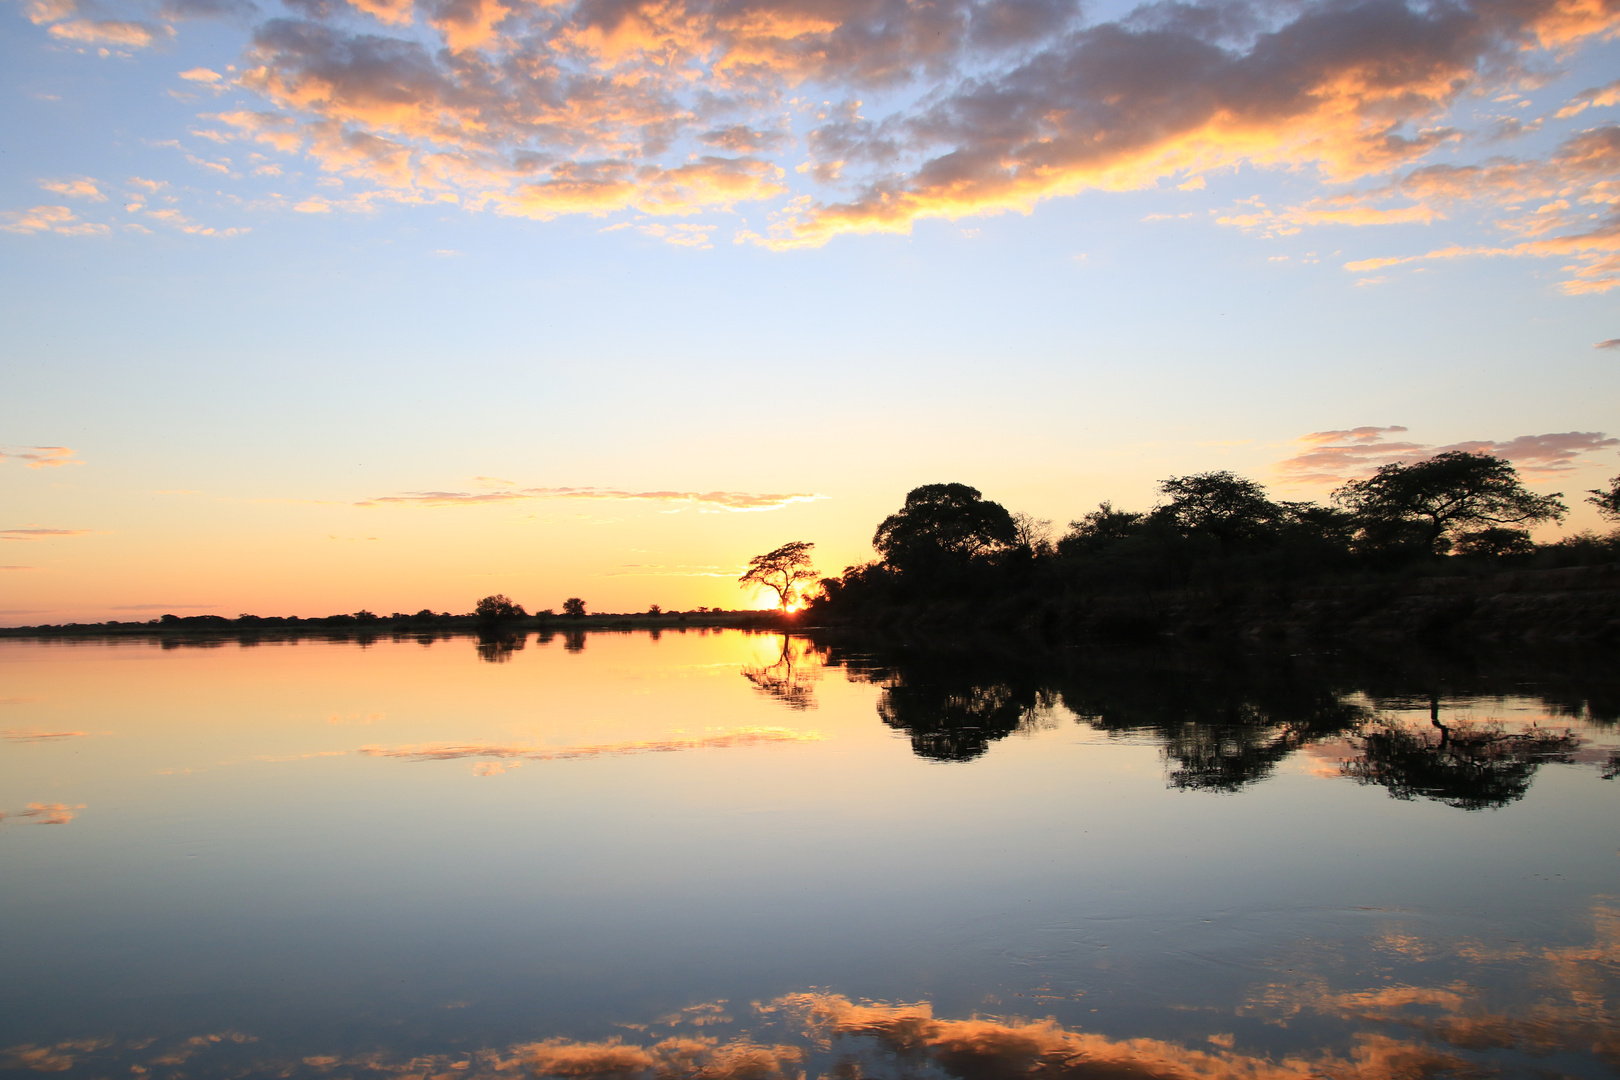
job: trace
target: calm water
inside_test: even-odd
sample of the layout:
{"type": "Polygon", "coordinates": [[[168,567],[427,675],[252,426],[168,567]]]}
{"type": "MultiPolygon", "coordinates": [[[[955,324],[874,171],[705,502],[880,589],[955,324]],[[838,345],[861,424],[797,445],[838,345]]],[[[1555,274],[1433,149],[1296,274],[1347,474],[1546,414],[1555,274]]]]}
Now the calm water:
{"type": "Polygon", "coordinates": [[[1603,662],[1165,653],[1023,655],[984,647],[883,649],[731,632],[271,643],[166,648],[158,641],[0,646],[0,1069],[91,1077],[701,1077],[718,1080],[896,1077],[1408,1077],[1454,1074],[1610,1076],[1620,1067],[1620,689],[1603,662]]]}

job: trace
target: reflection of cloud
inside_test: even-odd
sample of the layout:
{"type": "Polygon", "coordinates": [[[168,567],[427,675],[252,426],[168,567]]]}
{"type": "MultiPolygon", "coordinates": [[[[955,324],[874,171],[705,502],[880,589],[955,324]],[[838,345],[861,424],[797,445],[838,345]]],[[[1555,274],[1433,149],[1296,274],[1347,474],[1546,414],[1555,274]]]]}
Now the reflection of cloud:
{"type": "MultiPolygon", "coordinates": [[[[1351,1027],[1343,1047],[1277,1054],[1239,1046],[1239,1037],[1216,1031],[1197,1048],[1158,1038],[1118,1038],[1065,1026],[1053,1018],[938,1018],[929,1002],[859,1001],[823,990],[787,994],[753,1008],[770,1041],[754,1034],[671,1037],[655,1041],[547,1039],[448,1054],[310,1053],[290,1061],[254,1060],[253,1073],[278,1076],[458,1077],[471,1080],[529,1077],[574,1080],[803,1080],[811,1049],[834,1056],[836,1078],[942,1076],[960,1080],[1403,1080],[1444,1075],[1487,1075],[1490,1066],[1517,1059],[1479,1061],[1478,1052],[1556,1053],[1563,1068],[1620,1064],[1620,1023],[1607,993],[1615,965],[1620,962],[1620,912],[1600,905],[1594,910],[1591,942],[1555,947],[1463,943],[1437,947],[1395,926],[1375,943],[1405,964],[1428,964],[1453,958],[1475,965],[1515,964],[1512,974],[1497,980],[1461,979],[1439,986],[1400,984],[1335,989],[1311,962],[1323,958],[1319,949],[1292,963],[1293,980],[1254,985],[1235,1011],[1246,1019],[1287,1026],[1299,1018],[1325,1017],[1351,1027]],[[1492,995],[1518,995],[1506,1003],[1492,995]]],[[[149,1050],[150,1039],[117,1044],[108,1039],[13,1047],[0,1056],[0,1064],[49,1072],[90,1065],[102,1074],[148,1075],[153,1065],[214,1064],[201,1056],[255,1040],[235,1033],[201,1036],[149,1050]]],[[[656,1024],[721,1029],[732,1021],[722,1001],[694,1005],[660,1018],[656,1024]]],[[[645,1034],[654,1025],[627,1023],[622,1027],[645,1034]]]]}
{"type": "Polygon", "coordinates": [[[365,746],[359,752],[367,755],[418,761],[432,761],[483,758],[517,761],[553,761],[604,756],[736,747],[778,743],[818,741],[824,738],[819,732],[770,727],[749,727],[699,736],[551,748],[500,744],[428,744],[397,747],[365,746]]]}
{"type": "Polygon", "coordinates": [[[1620,445],[1620,438],[1608,437],[1604,432],[1572,432],[1523,435],[1507,441],[1472,440],[1439,446],[1386,437],[1407,432],[1406,427],[1362,427],[1311,433],[1296,440],[1303,448],[1275,465],[1276,470],[1293,482],[1338,482],[1372,473],[1378,466],[1393,462],[1412,463],[1451,451],[1467,451],[1507,458],[1530,476],[1548,476],[1574,468],[1580,455],[1620,445]]]}
{"type": "Polygon", "coordinates": [[[373,498],[355,504],[361,506],[400,504],[427,506],[455,506],[546,499],[577,499],[631,501],[651,501],[737,512],[775,510],[795,503],[812,502],[827,498],[823,495],[802,493],[782,494],[761,494],[717,491],[709,492],[654,491],[634,492],[613,489],[556,487],[552,488],[512,488],[475,492],[426,491],[373,498]]]}
{"type": "Polygon", "coordinates": [[[49,825],[65,824],[74,819],[76,810],[84,809],[86,804],[40,803],[29,803],[25,810],[8,813],[0,813],[0,820],[11,818],[26,819],[36,824],[49,825]]]}

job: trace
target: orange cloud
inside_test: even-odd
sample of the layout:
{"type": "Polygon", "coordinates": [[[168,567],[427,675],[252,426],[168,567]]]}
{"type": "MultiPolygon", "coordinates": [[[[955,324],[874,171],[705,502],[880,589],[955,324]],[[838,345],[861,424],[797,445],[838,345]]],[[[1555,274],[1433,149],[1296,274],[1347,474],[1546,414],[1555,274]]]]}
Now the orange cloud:
{"type": "Polygon", "coordinates": [[[14,730],[8,729],[0,732],[0,736],[12,741],[28,743],[37,743],[77,737],[84,737],[86,733],[81,731],[49,732],[14,730]]]}
{"type": "Polygon", "coordinates": [[[73,457],[73,452],[70,448],[62,446],[34,446],[32,447],[14,447],[7,449],[0,449],[0,462],[10,459],[25,462],[31,469],[59,467],[66,465],[84,464],[73,457]]]}
{"type": "Polygon", "coordinates": [[[105,224],[84,222],[78,219],[72,210],[66,206],[40,205],[25,211],[12,211],[0,213],[0,229],[13,232],[26,234],[46,232],[72,236],[107,235],[111,229],[105,224]]]}
{"type": "Polygon", "coordinates": [[[172,27],[141,22],[118,20],[75,19],[52,25],[47,32],[59,39],[97,45],[110,45],[136,49],[149,47],[156,39],[173,37],[172,27]]]}

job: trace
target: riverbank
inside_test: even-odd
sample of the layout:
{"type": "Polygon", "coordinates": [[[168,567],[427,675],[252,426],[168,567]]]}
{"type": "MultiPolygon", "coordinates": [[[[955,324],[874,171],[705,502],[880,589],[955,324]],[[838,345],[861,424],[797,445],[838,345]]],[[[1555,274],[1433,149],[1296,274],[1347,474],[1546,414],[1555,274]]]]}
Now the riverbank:
{"type": "Polygon", "coordinates": [[[473,615],[441,615],[430,617],[362,617],[343,615],[313,618],[243,616],[233,620],[219,616],[166,617],[160,620],[136,622],[69,623],[0,628],[0,638],[97,638],[232,639],[272,640],[301,638],[348,639],[371,637],[508,636],[535,632],[557,634],[605,631],[675,631],[722,629],[772,631],[795,628],[795,618],[773,611],[741,610],[661,613],[596,613],[578,617],[556,616],[529,616],[489,621],[473,615]]]}
{"type": "Polygon", "coordinates": [[[1499,643],[1594,643],[1620,641],[1620,567],[1607,565],[1444,576],[1381,577],[1340,583],[1245,582],[1188,589],[1059,594],[1034,597],[1025,593],[979,601],[951,598],[829,618],[830,612],[815,612],[819,624],[907,631],[949,632],[969,629],[1014,632],[1071,641],[1134,642],[1166,638],[1197,640],[1224,637],[1256,641],[1285,640],[1303,643],[1352,639],[1386,643],[1476,640],[1499,643]]]}

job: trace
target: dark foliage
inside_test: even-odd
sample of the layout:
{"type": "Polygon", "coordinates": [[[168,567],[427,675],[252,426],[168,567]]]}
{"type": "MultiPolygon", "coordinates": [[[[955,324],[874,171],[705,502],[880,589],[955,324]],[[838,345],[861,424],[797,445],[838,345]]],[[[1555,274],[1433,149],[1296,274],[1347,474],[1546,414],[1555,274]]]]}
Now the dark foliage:
{"type": "MultiPolygon", "coordinates": [[[[1620,561],[1620,532],[1606,538],[1585,534],[1538,547],[1527,527],[1561,519],[1567,510],[1557,495],[1541,496],[1525,489],[1510,462],[1484,454],[1450,452],[1413,465],[1391,464],[1334,492],[1334,505],[1272,499],[1259,483],[1226,471],[1171,477],[1160,483],[1161,503],[1147,512],[1124,510],[1107,501],[1072,522],[1055,544],[1046,541],[1035,519],[1010,513],[965,484],[931,484],[910,491],[901,509],[884,520],[873,538],[879,558],[824,580],[812,613],[824,621],[870,625],[1001,625],[1053,635],[1130,640],[1170,630],[1163,597],[1197,594],[1208,612],[1269,596],[1285,608],[1288,590],[1321,585],[1367,587],[1424,576],[1489,574],[1500,570],[1589,566],[1620,561]]],[[[1445,631],[1439,604],[1419,620],[1428,631],[1445,631]]]]}

